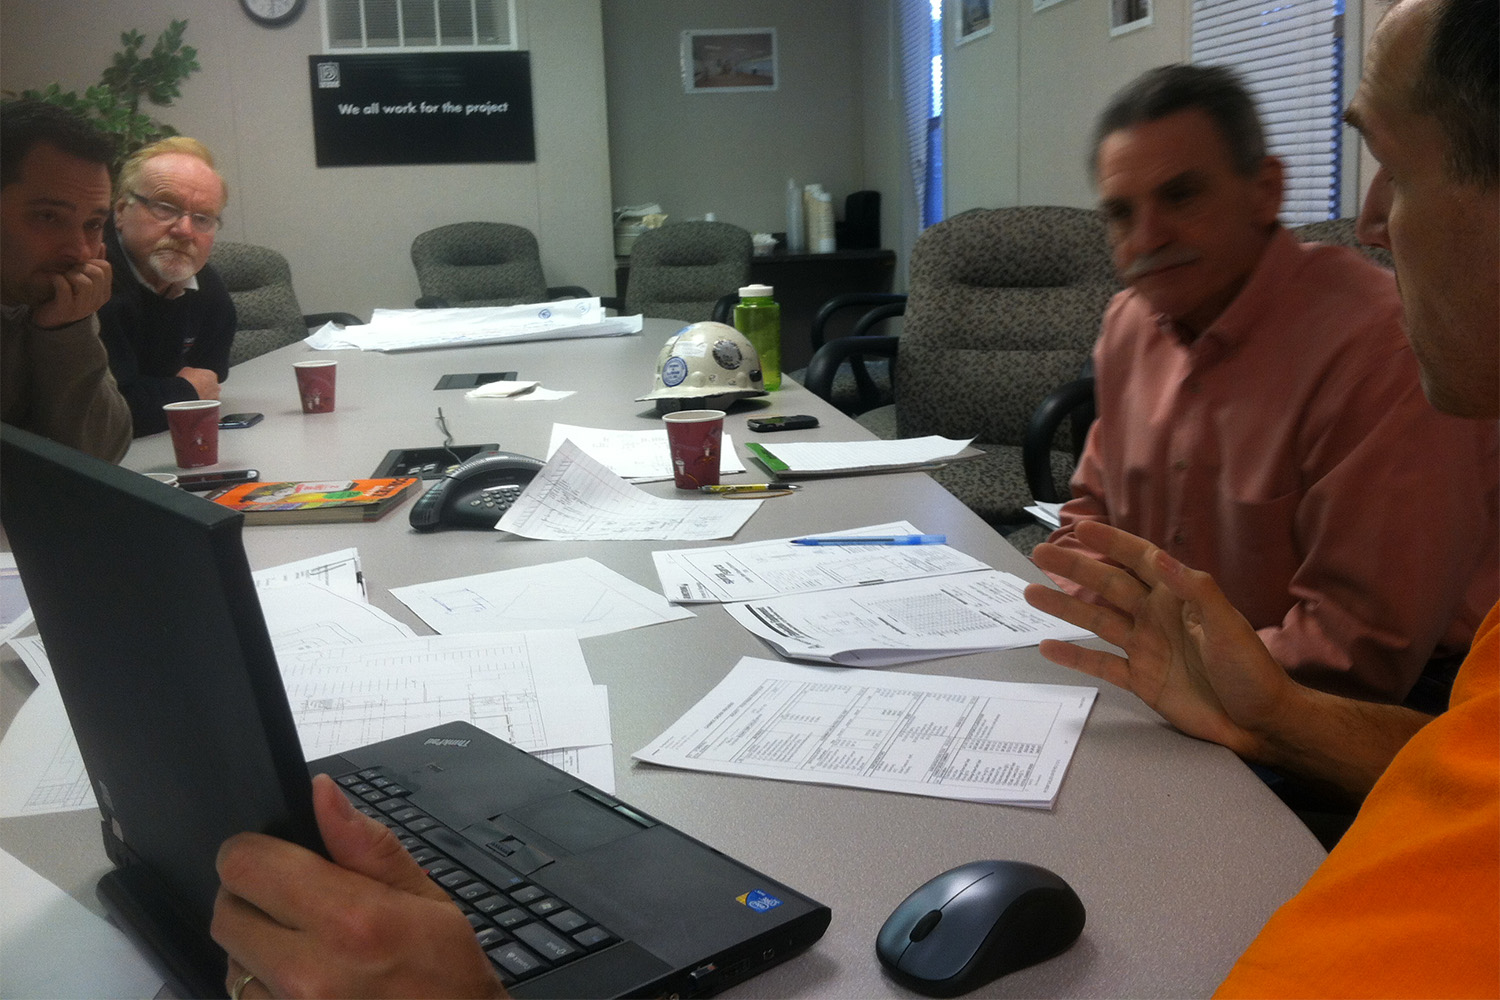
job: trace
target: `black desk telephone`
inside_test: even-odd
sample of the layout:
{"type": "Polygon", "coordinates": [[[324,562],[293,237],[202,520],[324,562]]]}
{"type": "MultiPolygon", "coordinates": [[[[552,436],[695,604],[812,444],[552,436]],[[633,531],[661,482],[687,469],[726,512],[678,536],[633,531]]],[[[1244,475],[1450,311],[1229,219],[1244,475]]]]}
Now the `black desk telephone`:
{"type": "Polygon", "coordinates": [[[442,527],[470,528],[492,530],[501,517],[545,463],[534,458],[505,452],[488,452],[474,456],[456,467],[439,479],[411,508],[409,518],[411,526],[418,531],[429,531],[442,527]]]}

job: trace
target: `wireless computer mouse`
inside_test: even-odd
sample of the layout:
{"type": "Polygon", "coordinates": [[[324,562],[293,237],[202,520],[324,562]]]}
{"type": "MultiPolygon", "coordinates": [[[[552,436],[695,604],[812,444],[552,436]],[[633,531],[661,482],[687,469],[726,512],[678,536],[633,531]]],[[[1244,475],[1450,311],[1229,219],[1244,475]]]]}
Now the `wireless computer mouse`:
{"type": "Polygon", "coordinates": [[[989,860],[969,863],[942,873],[913,892],[892,913],[877,935],[876,954],[894,979],[925,995],[948,997],[967,992],[995,978],[1060,954],[1078,938],[1085,924],[1085,910],[1077,894],[1062,878],[1040,866],[1018,861],[989,860]]]}

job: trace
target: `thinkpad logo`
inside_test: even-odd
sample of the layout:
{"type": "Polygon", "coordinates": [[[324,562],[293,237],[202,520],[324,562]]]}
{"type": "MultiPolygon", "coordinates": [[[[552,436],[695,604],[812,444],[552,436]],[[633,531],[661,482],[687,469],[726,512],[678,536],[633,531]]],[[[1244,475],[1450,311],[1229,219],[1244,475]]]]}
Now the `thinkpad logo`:
{"type": "Polygon", "coordinates": [[[424,741],[424,745],[435,746],[444,746],[465,747],[469,746],[471,741],[467,739],[453,739],[429,738],[424,741]]]}

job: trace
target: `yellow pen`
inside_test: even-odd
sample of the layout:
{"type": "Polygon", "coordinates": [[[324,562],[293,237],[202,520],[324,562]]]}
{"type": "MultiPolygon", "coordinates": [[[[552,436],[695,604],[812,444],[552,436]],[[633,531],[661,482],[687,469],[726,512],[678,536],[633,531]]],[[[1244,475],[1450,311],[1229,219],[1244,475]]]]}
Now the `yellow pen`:
{"type": "Polygon", "coordinates": [[[700,492],[722,494],[727,494],[745,492],[792,491],[800,489],[800,485],[785,483],[769,483],[765,484],[733,484],[709,485],[699,487],[700,492]]]}

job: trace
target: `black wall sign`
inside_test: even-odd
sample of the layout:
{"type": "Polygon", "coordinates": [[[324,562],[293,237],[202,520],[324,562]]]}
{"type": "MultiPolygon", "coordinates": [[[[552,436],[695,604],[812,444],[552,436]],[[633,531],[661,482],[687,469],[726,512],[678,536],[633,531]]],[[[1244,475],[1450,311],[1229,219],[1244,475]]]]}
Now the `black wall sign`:
{"type": "Polygon", "coordinates": [[[369,55],[318,55],[309,57],[316,158],[318,167],[339,166],[536,161],[529,52],[501,52],[429,53],[369,55]]]}

